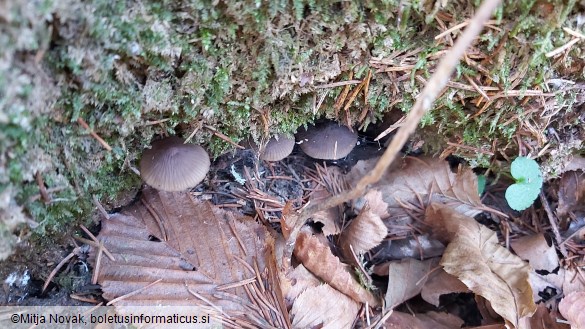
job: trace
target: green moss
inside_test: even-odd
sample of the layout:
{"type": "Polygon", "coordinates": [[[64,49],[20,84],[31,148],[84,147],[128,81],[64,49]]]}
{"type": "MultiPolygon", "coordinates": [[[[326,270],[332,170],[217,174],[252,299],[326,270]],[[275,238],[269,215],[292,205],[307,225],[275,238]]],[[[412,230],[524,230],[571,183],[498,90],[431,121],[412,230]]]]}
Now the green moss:
{"type": "MultiPolygon", "coordinates": [[[[461,11],[461,3],[448,2],[446,8],[424,1],[371,0],[362,2],[298,0],[218,2],[210,1],[175,2],[170,0],[137,2],[93,0],[87,2],[15,1],[15,16],[0,21],[8,41],[0,37],[0,48],[5,49],[1,67],[17,68],[0,72],[0,146],[7,151],[0,159],[0,187],[14,186],[13,196],[32,218],[41,223],[37,231],[41,233],[88,220],[94,195],[106,203],[140,184],[137,176],[128,172],[128,165],[136,166],[142,150],[158,134],[194,135],[192,140],[202,144],[215,156],[232,149],[232,145],[214,136],[200,125],[212,126],[236,143],[251,134],[257,139],[266,133],[291,133],[322,115],[335,119],[333,105],[344,87],[330,89],[317,115],[313,113],[314,101],[327,91],[313,86],[349,78],[350,70],[360,80],[371,69],[374,73],[369,88],[365,126],[381,119],[392,107],[408,113],[423,86],[419,78],[429,79],[437,64],[437,54],[451,47],[433,38],[442,31],[435,18],[451,16],[449,27],[467,19],[472,10],[461,11]],[[411,57],[387,65],[414,65],[414,69],[387,75],[371,65],[372,56],[380,59],[412,52],[411,57]],[[48,188],[65,187],[51,196],[59,201],[48,204],[27,201],[39,192],[32,175],[40,171],[48,188]],[[80,117],[114,149],[109,153],[76,122],[80,117]],[[26,159],[34,145],[46,159],[45,166],[33,167],[26,159]],[[30,65],[41,48],[45,54],[39,66],[30,65]],[[25,71],[23,67],[41,67],[43,72],[25,71]],[[145,123],[163,119],[168,120],[156,126],[145,123]],[[48,34],[47,25],[53,25],[53,35],[48,34]]],[[[491,56],[481,63],[488,73],[464,62],[457,69],[452,81],[468,85],[467,76],[506,90],[546,89],[545,80],[561,75],[563,67],[544,55],[571,39],[560,27],[575,24],[575,1],[551,1],[552,13],[542,9],[550,4],[527,0],[509,1],[495,13],[499,30],[487,28],[473,49],[491,56]]],[[[439,153],[450,141],[468,146],[454,151],[475,165],[487,166],[490,158],[483,153],[469,152],[469,148],[485,149],[497,141],[496,148],[505,148],[521,126],[518,120],[532,120],[531,116],[513,119],[524,111],[518,97],[500,97],[481,114],[474,105],[478,92],[448,87],[435,104],[435,108],[422,118],[420,135],[429,135],[429,153],[439,153]]],[[[366,104],[361,93],[349,109],[349,119],[355,124],[366,104]]],[[[558,93],[557,102],[569,109],[576,100],[575,92],[558,93]]],[[[575,46],[565,57],[569,65],[582,62],[582,50],[575,46]]],[[[575,80],[584,78],[583,73],[572,73],[575,80]]],[[[467,5],[478,8],[480,0],[467,5]]]]}

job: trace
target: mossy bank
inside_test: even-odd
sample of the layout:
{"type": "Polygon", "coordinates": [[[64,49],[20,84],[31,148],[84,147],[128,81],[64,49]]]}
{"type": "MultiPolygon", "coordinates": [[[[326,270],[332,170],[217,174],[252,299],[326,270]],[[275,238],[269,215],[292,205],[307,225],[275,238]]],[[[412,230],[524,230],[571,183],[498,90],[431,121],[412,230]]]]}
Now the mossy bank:
{"type": "MultiPolygon", "coordinates": [[[[251,134],[256,139],[293,131],[323,115],[364,128],[386,116],[407,112],[438,61],[459,33],[458,28],[436,40],[438,34],[470,18],[480,1],[208,1],[27,1],[13,0],[0,3],[0,187],[0,259],[8,256],[15,241],[33,237],[47,239],[67,231],[75,224],[91,221],[94,196],[109,208],[121,205],[121,197],[139,189],[141,179],[133,172],[143,148],[158,134],[180,134],[204,145],[215,156],[230,150],[231,145],[213,135],[210,126],[237,142],[251,134]],[[371,79],[365,98],[362,93],[344,110],[333,106],[345,86],[320,88],[327,84],[351,79],[362,80],[372,71],[371,79]],[[79,124],[80,118],[112,148],[109,152],[79,124]],[[50,198],[42,197],[40,186],[44,186],[50,198]]],[[[583,114],[578,110],[584,100],[583,89],[566,87],[583,84],[583,47],[572,47],[562,57],[545,55],[573,38],[562,27],[582,32],[584,4],[573,1],[505,1],[458,69],[450,85],[424,120],[415,139],[428,153],[448,153],[464,157],[475,166],[492,167],[497,156],[510,157],[518,153],[518,138],[545,162],[553,150],[569,155],[583,148],[580,140],[548,139],[550,128],[561,134],[575,132],[583,114]],[[514,91],[487,99],[480,98],[491,90],[514,91]],[[495,89],[475,88],[474,84],[495,89]]]]}

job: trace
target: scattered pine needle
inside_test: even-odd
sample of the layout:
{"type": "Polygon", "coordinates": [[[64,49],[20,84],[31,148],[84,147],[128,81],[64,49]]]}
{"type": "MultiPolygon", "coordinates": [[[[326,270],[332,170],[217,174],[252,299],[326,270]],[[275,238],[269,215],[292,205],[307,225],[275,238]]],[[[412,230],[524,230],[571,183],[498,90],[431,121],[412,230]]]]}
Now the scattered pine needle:
{"type": "Polygon", "coordinates": [[[143,287],[124,295],[118,297],[114,299],[113,299],[106,304],[106,306],[108,306],[112,305],[117,302],[123,300],[140,293],[141,292],[157,284],[163,280],[162,278],[161,278],[143,287]]]}

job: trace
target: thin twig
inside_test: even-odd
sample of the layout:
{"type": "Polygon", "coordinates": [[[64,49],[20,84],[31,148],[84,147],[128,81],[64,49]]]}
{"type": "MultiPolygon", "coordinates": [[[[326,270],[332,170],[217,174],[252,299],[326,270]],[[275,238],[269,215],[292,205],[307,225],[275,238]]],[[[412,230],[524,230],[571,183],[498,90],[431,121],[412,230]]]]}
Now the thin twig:
{"type": "Polygon", "coordinates": [[[94,204],[105,219],[109,219],[110,217],[109,215],[101,203],[100,203],[98,198],[96,197],[98,196],[93,195],[92,198],[94,204]]]}
{"type": "Polygon", "coordinates": [[[320,85],[313,87],[316,89],[321,89],[332,88],[340,86],[350,85],[354,84],[358,84],[362,82],[362,80],[346,80],[348,81],[343,81],[332,83],[320,85]]]}
{"type": "Polygon", "coordinates": [[[325,210],[361,196],[369,185],[378,181],[386,171],[410,136],[416,129],[422,117],[431,107],[435,99],[446,85],[467,48],[481,31],[485,22],[489,19],[501,0],[485,0],[465,30],[447,54],[441,60],[436,70],[415,102],[404,123],[397,132],[387,149],[378,161],[374,169],[362,178],[353,189],[341,194],[332,196],[322,202],[312,204],[306,207],[291,223],[292,228],[286,243],[282,261],[286,263],[290,260],[298,234],[308,218],[317,212],[325,210]]]}
{"type": "Polygon", "coordinates": [[[43,201],[46,204],[51,202],[51,198],[47,191],[42,175],[40,171],[37,171],[35,176],[37,184],[38,185],[40,194],[43,201]]]}
{"type": "Polygon", "coordinates": [[[574,44],[580,41],[582,41],[582,39],[578,38],[573,38],[572,40],[560,47],[556,49],[545,54],[546,57],[552,57],[557,55],[572,47],[574,44]]]}
{"type": "Polygon", "coordinates": [[[229,143],[235,147],[239,149],[245,149],[245,147],[241,146],[233,141],[227,136],[216,129],[210,126],[206,125],[204,125],[205,128],[209,130],[216,136],[220,138],[229,143]]]}
{"type": "Polygon", "coordinates": [[[568,254],[561,237],[559,229],[557,225],[556,219],[545,196],[543,190],[540,193],[540,199],[543,206],[548,216],[554,236],[560,251],[566,259],[568,254]]]}
{"type": "Polygon", "coordinates": [[[63,266],[71,259],[75,256],[80,252],[80,248],[76,247],[73,251],[58,264],[51,272],[47,278],[42,288],[42,289],[43,294],[50,283],[53,278],[61,268],[63,266]]]}
{"type": "Polygon", "coordinates": [[[80,117],[76,120],[84,129],[88,130],[90,135],[96,139],[107,151],[112,151],[112,150],[111,146],[96,133],[92,130],[86,122],[80,117]]]}

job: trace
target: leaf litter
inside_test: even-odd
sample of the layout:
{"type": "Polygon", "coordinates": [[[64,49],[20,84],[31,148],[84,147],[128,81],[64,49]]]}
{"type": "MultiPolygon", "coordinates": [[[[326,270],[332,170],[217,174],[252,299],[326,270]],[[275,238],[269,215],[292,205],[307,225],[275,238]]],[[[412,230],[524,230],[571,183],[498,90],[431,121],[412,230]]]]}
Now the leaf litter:
{"type": "MultiPolygon", "coordinates": [[[[104,249],[93,247],[92,259],[104,297],[114,305],[185,304],[202,306],[227,327],[340,328],[365,327],[373,321],[381,321],[388,328],[456,328],[473,323],[458,313],[445,309],[444,297],[473,293],[486,327],[500,323],[517,328],[566,328],[555,322],[556,306],[549,303],[560,296],[576,295],[585,290],[585,282],[578,268],[565,265],[543,234],[529,234],[511,239],[511,250],[505,248],[497,234],[471,217],[483,212],[503,220],[500,211],[484,205],[477,192],[477,176],[470,170],[460,165],[454,172],[447,162],[436,159],[406,157],[367,191],[363,197],[332,212],[313,217],[323,226],[303,228],[295,244],[294,261],[282,266],[284,241],[279,232],[237,212],[226,211],[188,192],[168,193],[145,188],[140,200],[103,220],[99,237],[104,249]],[[114,260],[104,256],[106,250],[114,260]]],[[[316,171],[304,170],[313,183],[307,199],[317,202],[346,189],[373,164],[362,160],[345,176],[334,167],[317,167],[316,171]]],[[[575,328],[582,320],[576,311],[582,302],[574,297],[564,302],[561,313],[575,328]]],[[[571,194],[579,198],[579,185],[568,180],[558,198],[571,194]]],[[[256,189],[259,200],[262,192],[248,183],[251,177],[247,174],[247,187],[256,189]]],[[[578,204],[573,201],[570,210],[579,211],[578,204]]]]}
{"type": "MultiPolygon", "coordinates": [[[[455,172],[444,160],[408,157],[395,163],[391,171],[385,171],[448,80],[464,51],[478,33],[497,2],[488,1],[478,11],[456,43],[439,64],[379,162],[372,160],[359,163],[342,179],[350,186],[358,187],[343,192],[327,189],[331,196],[318,204],[336,203],[340,213],[329,213],[322,227],[315,227],[316,218],[306,226],[305,211],[307,204],[292,206],[290,201],[267,194],[259,183],[258,169],[251,175],[245,171],[247,198],[273,205],[269,210],[254,202],[255,219],[220,209],[187,193],[163,193],[145,189],[142,200],[103,221],[98,246],[93,248],[93,262],[97,281],[102,287],[104,298],[114,305],[164,303],[193,304],[208,308],[213,316],[229,327],[357,327],[438,328],[458,328],[471,325],[502,326],[522,328],[537,327],[556,314],[555,302],[565,296],[562,314],[576,328],[583,323],[576,311],[582,305],[580,298],[570,299],[576,291],[582,290],[583,276],[581,272],[583,248],[569,236],[562,244],[556,231],[557,248],[565,244],[572,256],[559,261],[557,273],[539,274],[543,282],[553,282],[562,292],[555,292],[537,307],[531,284],[536,270],[506,247],[519,219],[516,212],[484,206],[478,192],[477,178],[471,169],[460,166],[455,172]],[[441,297],[450,291],[429,288],[433,278],[451,279],[452,294],[466,289],[453,280],[458,280],[470,291],[483,319],[475,323],[442,305],[441,297]],[[419,243],[418,259],[407,252],[397,253],[399,260],[375,259],[371,256],[389,254],[382,249],[397,247],[392,241],[407,240],[419,243]],[[442,243],[444,248],[439,263],[424,252],[423,241],[442,243]],[[366,189],[376,191],[365,201],[346,196],[366,194],[366,189]],[[479,222],[483,219],[500,228],[498,233],[479,222]],[[417,299],[427,286],[428,305],[417,299]],[[363,236],[376,231],[371,241],[363,236]],[[343,204],[336,201],[349,199],[355,202],[343,204]],[[438,302],[439,307],[428,309],[438,302]],[[382,203],[373,202],[381,197],[382,203]]],[[[541,223],[543,212],[531,207],[534,223],[522,222],[536,232],[549,229],[541,223]]],[[[552,229],[558,231],[556,220],[551,214],[546,196],[541,191],[540,196],[552,229]]],[[[570,222],[578,222],[574,212],[566,211],[570,222]]]]}

